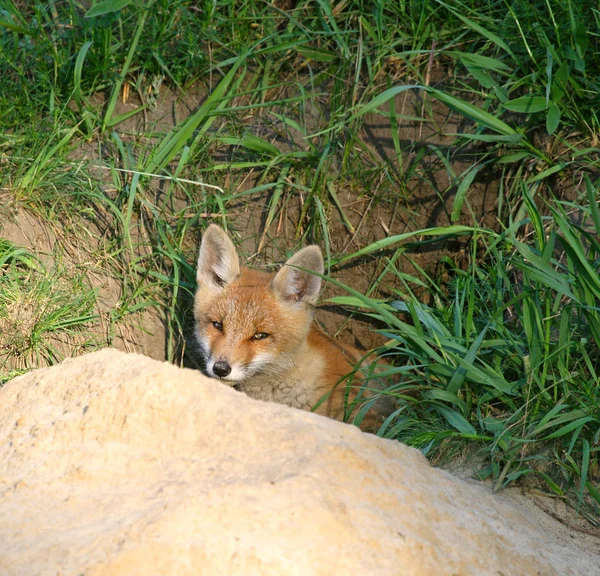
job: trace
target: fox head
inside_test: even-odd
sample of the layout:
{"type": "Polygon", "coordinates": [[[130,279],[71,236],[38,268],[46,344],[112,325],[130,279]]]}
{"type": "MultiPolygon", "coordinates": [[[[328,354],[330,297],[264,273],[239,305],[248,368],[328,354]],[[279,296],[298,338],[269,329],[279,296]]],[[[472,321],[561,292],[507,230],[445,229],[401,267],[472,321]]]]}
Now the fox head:
{"type": "Polygon", "coordinates": [[[311,273],[324,274],[324,263],[318,246],[308,246],[291,257],[275,275],[240,267],[239,258],[232,241],[220,227],[211,224],[203,235],[197,265],[197,289],[195,300],[196,336],[204,357],[206,375],[228,381],[233,385],[240,385],[253,375],[290,367],[293,353],[306,343],[321,285],[321,278],[311,273]]]}

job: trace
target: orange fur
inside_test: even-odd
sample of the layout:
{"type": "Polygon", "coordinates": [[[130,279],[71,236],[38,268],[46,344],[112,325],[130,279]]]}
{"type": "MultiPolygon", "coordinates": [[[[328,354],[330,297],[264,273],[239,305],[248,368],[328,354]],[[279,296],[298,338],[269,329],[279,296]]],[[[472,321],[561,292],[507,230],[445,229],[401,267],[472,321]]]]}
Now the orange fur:
{"type": "MultiPolygon", "coordinates": [[[[309,271],[324,273],[321,252],[315,245],[299,251],[275,275],[240,267],[235,247],[224,231],[212,224],[204,235],[198,262],[198,287],[195,300],[196,333],[206,364],[205,372],[212,377],[218,378],[257,399],[276,402],[307,410],[317,405],[316,412],[340,420],[344,417],[344,398],[349,378],[344,380],[364,354],[355,349],[336,342],[319,331],[313,322],[314,308],[320,289],[320,278],[309,271]]],[[[360,427],[372,430],[393,408],[391,402],[384,399],[377,402],[360,427]]],[[[357,394],[349,389],[350,400],[357,394]]]]}

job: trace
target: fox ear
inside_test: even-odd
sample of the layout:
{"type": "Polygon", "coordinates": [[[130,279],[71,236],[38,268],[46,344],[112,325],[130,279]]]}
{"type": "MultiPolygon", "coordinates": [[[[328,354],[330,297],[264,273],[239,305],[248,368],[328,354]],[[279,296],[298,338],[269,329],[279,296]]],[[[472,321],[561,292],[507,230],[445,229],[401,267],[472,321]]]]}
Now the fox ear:
{"type": "Polygon", "coordinates": [[[201,243],[197,266],[197,282],[199,286],[208,284],[215,288],[221,288],[228,284],[239,275],[240,271],[239,259],[234,244],[224,230],[217,225],[211,224],[204,233],[201,243]]]}
{"type": "Polygon", "coordinates": [[[272,288],[285,300],[291,302],[305,302],[314,306],[318,298],[321,286],[321,278],[312,274],[310,270],[320,274],[324,274],[324,263],[319,246],[308,246],[298,252],[288,260],[275,276],[272,281],[272,288]]]}

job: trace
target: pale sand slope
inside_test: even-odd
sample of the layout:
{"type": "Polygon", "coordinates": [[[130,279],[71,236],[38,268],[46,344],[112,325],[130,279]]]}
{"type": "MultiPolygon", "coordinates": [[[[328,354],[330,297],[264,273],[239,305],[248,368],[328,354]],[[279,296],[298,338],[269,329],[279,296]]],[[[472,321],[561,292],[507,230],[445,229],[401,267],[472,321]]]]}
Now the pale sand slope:
{"type": "Polygon", "coordinates": [[[105,350],[19,377],[0,389],[0,575],[122,575],[143,574],[180,575],[394,574],[401,575],[600,575],[600,555],[581,548],[576,539],[558,538],[552,530],[510,504],[443,471],[433,469],[416,450],[360,432],[357,428],[283,406],[254,401],[201,374],[139,356],[105,350]]]}

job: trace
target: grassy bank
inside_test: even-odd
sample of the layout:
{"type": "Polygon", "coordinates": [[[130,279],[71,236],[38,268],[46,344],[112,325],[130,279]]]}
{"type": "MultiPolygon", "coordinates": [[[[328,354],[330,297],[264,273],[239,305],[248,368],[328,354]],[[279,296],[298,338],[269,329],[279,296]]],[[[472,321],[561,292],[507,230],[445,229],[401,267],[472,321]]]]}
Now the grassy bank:
{"type": "Polygon", "coordinates": [[[349,273],[330,301],[371,317],[378,325],[396,383],[386,392],[399,398],[399,409],[379,433],[409,443],[438,458],[477,453],[483,472],[500,487],[529,477],[599,521],[600,393],[598,383],[600,332],[600,230],[598,168],[600,55],[598,34],[600,14],[586,2],[349,2],[201,3],[182,1],[25,2],[0,0],[0,221],[17,223],[0,229],[0,378],[105,345],[131,346],[153,330],[144,322],[153,314],[165,335],[161,353],[175,363],[193,363],[187,340],[198,238],[209,220],[233,229],[254,263],[281,260],[303,242],[319,242],[327,254],[333,281],[348,270],[367,270],[368,274],[349,273]]]}

